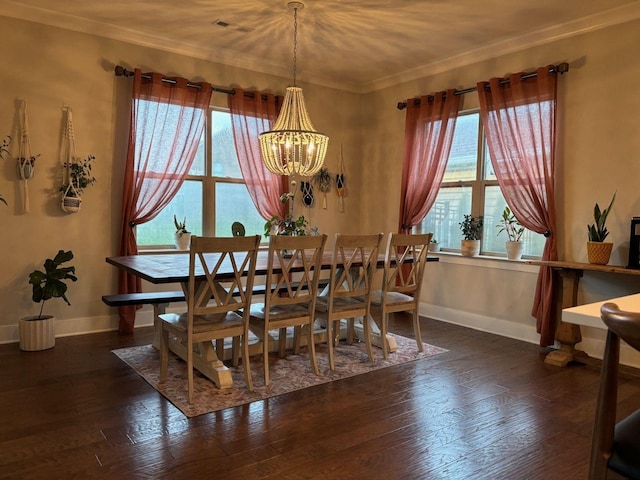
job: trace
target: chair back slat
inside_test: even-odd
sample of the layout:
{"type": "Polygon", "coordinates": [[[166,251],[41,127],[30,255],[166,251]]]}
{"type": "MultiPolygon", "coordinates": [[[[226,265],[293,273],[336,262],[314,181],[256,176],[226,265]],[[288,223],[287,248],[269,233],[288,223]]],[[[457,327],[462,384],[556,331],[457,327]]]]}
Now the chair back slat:
{"type": "Polygon", "coordinates": [[[312,236],[289,236],[277,235],[270,237],[267,283],[270,287],[270,291],[265,295],[265,303],[268,308],[274,305],[292,305],[297,304],[304,305],[311,309],[314,308],[320,272],[323,251],[326,240],[326,235],[312,236]]]}
{"type": "Polygon", "coordinates": [[[330,303],[335,298],[343,298],[366,297],[370,294],[374,275],[377,265],[380,244],[383,233],[366,235],[348,235],[336,234],[335,238],[329,287],[330,303]]]}
{"type": "Polygon", "coordinates": [[[205,237],[193,236],[190,249],[190,270],[188,300],[189,311],[196,315],[217,314],[240,310],[250,305],[255,273],[257,254],[260,242],[260,235],[245,237],[205,237]],[[219,275],[222,269],[226,272],[224,276],[219,275]],[[196,279],[204,274],[204,280],[196,279]]]}
{"type": "Polygon", "coordinates": [[[385,264],[383,278],[383,291],[388,292],[396,292],[415,296],[419,293],[424,273],[429,243],[433,234],[429,233],[423,234],[402,234],[396,233],[389,235],[385,257],[385,264]]]}

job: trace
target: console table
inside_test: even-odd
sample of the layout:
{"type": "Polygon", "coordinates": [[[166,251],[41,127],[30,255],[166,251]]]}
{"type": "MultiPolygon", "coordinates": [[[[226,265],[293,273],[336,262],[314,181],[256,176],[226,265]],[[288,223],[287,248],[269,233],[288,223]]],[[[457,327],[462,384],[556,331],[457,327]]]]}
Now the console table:
{"type": "Polygon", "coordinates": [[[557,366],[564,367],[571,361],[577,361],[590,364],[588,355],[584,352],[576,349],[575,345],[582,340],[580,325],[562,321],[562,309],[578,306],[577,300],[579,281],[585,270],[589,271],[618,274],[633,275],[640,275],[640,270],[631,269],[622,266],[600,265],[586,263],[559,261],[539,261],[532,260],[524,262],[534,265],[551,267],[556,277],[555,286],[556,309],[557,313],[556,339],[560,344],[560,348],[549,353],[545,359],[545,363],[557,366]]]}

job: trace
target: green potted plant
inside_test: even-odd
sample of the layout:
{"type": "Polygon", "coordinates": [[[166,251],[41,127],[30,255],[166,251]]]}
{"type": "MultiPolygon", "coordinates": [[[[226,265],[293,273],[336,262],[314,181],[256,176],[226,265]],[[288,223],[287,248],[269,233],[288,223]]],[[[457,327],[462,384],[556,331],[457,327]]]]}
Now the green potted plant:
{"type": "Polygon", "coordinates": [[[483,220],[483,216],[473,217],[475,216],[465,214],[463,221],[459,223],[463,235],[463,239],[461,242],[461,254],[464,256],[477,256],[480,251],[480,237],[482,232],[483,220]]]}
{"type": "Polygon", "coordinates": [[[61,206],[63,210],[68,213],[76,213],[80,208],[82,199],[81,198],[85,188],[95,183],[96,179],[92,173],[92,163],[96,158],[92,155],[88,155],[85,159],[80,159],[65,165],[67,176],[66,180],[59,189],[62,194],[61,206]]]}
{"type": "Polygon", "coordinates": [[[178,222],[176,215],[174,215],[174,225],[176,229],[174,237],[175,237],[175,245],[178,250],[188,250],[190,247],[191,233],[187,230],[186,225],[186,216],[182,222],[178,222]]]}
{"type": "Polygon", "coordinates": [[[509,260],[519,260],[522,255],[523,243],[522,239],[525,229],[517,219],[508,206],[505,206],[500,221],[496,226],[499,229],[497,235],[499,235],[503,232],[506,232],[508,240],[505,242],[506,246],[507,256],[509,260]]]}
{"type": "Polygon", "coordinates": [[[40,315],[20,318],[19,331],[20,349],[26,351],[37,351],[52,348],[55,344],[55,320],[53,316],[43,314],[45,302],[52,298],[62,298],[69,306],[70,303],[66,295],[67,289],[66,280],[76,281],[75,266],[60,266],[73,258],[73,252],[60,250],[53,259],[46,259],[44,263],[44,270],[35,270],[29,274],[29,283],[32,287],[32,300],[40,305],[40,315]]]}
{"type": "Polygon", "coordinates": [[[431,252],[439,252],[440,250],[440,245],[436,239],[434,238],[433,237],[428,246],[428,251],[431,252]]]}
{"type": "MultiPolygon", "coordinates": [[[[308,223],[304,216],[294,217],[291,212],[283,217],[275,215],[268,220],[267,221],[264,226],[264,236],[268,237],[271,235],[282,235],[299,236],[306,235],[311,231],[308,227],[308,223]]],[[[293,201],[295,197],[295,192],[296,182],[292,181],[291,183],[293,191],[285,193],[280,196],[280,202],[284,204],[290,201],[293,201]]]]}
{"type": "Polygon", "coordinates": [[[596,202],[594,210],[594,217],[595,223],[587,226],[588,230],[588,237],[587,248],[589,263],[596,264],[606,265],[609,261],[613,243],[605,241],[609,233],[606,227],[606,221],[609,214],[615,201],[616,193],[614,193],[609,206],[602,211],[596,202]]]}

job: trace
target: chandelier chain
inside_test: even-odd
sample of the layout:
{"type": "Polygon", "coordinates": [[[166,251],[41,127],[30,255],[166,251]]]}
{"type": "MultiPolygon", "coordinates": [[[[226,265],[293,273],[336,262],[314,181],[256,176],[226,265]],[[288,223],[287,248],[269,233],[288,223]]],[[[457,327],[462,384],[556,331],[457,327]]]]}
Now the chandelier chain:
{"type": "Polygon", "coordinates": [[[294,30],[293,53],[293,86],[296,86],[296,74],[297,52],[297,14],[298,8],[294,8],[294,30]]]}

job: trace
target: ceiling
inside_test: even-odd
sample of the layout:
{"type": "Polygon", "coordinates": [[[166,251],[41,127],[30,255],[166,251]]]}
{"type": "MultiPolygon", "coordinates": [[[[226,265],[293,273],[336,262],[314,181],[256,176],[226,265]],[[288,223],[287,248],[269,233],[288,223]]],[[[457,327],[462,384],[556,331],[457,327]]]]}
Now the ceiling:
{"type": "MultiPolygon", "coordinates": [[[[298,12],[297,79],[344,90],[363,93],[521,49],[528,45],[536,45],[590,30],[640,18],[640,0],[631,0],[306,0],[304,8],[298,12]]],[[[0,0],[0,15],[17,18],[107,37],[271,74],[291,77],[293,61],[293,12],[285,0],[0,0]]]]}

